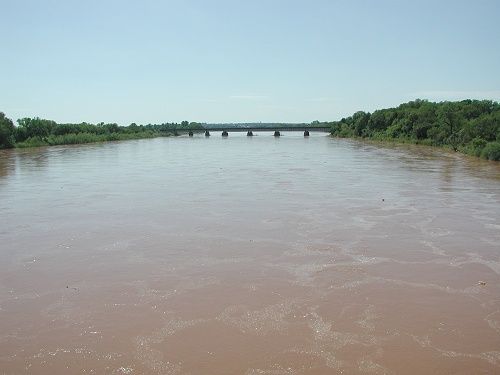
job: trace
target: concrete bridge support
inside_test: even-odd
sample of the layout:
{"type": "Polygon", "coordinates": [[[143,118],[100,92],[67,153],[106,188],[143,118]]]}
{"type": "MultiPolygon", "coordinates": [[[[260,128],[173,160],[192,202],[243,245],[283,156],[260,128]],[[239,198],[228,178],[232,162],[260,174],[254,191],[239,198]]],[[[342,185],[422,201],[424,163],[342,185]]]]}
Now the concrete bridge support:
{"type": "Polygon", "coordinates": [[[194,134],[193,131],[189,131],[188,135],[190,136],[188,137],[193,137],[194,134]]]}
{"type": "Polygon", "coordinates": [[[205,136],[208,137],[210,136],[210,133],[207,129],[205,132],[205,136]]]}
{"type": "Polygon", "coordinates": [[[309,132],[310,131],[306,130],[304,132],[304,137],[308,137],[309,136],[309,132]]]}
{"type": "Polygon", "coordinates": [[[253,132],[251,130],[247,132],[247,136],[253,136],[253,132]]]}
{"type": "Polygon", "coordinates": [[[223,138],[224,137],[227,137],[228,136],[228,132],[224,130],[222,133],[223,138]]]}
{"type": "Polygon", "coordinates": [[[281,135],[279,131],[275,131],[274,133],[274,137],[280,137],[280,135],[281,135]]]}

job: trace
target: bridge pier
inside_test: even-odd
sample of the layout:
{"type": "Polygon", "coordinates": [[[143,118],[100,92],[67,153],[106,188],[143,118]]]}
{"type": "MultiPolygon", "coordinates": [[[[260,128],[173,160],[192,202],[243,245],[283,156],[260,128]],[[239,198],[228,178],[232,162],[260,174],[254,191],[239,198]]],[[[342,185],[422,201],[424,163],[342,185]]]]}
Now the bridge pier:
{"type": "Polygon", "coordinates": [[[253,136],[253,132],[251,130],[247,132],[247,136],[253,136]]]}
{"type": "Polygon", "coordinates": [[[280,135],[280,131],[275,131],[274,133],[274,137],[280,137],[281,133],[280,135]]]}
{"type": "Polygon", "coordinates": [[[309,132],[310,131],[306,130],[304,132],[304,137],[308,137],[309,136],[309,132]]]}
{"type": "Polygon", "coordinates": [[[207,129],[205,132],[205,136],[208,137],[210,136],[210,133],[207,129]]]}
{"type": "Polygon", "coordinates": [[[193,135],[193,131],[189,131],[188,135],[190,136],[188,137],[193,137],[194,133],[193,135]]]}
{"type": "Polygon", "coordinates": [[[227,137],[228,136],[228,132],[224,130],[222,133],[223,138],[224,137],[227,137]]]}

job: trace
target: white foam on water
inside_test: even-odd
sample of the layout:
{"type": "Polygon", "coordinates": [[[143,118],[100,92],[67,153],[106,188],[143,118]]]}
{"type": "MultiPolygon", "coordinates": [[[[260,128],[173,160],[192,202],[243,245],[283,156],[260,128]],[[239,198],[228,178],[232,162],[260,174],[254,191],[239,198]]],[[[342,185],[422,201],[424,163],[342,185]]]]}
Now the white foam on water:
{"type": "Polygon", "coordinates": [[[308,325],[312,331],[315,341],[325,341],[333,339],[333,334],[331,330],[332,328],[332,323],[326,322],[314,311],[308,314],[309,318],[308,325]]]}
{"type": "Polygon", "coordinates": [[[312,256],[325,257],[330,259],[341,252],[339,248],[331,246],[321,244],[312,246],[306,246],[303,244],[297,244],[291,248],[294,249],[286,250],[283,254],[284,256],[291,257],[307,257],[312,256]]]}
{"type": "Polygon", "coordinates": [[[484,225],[486,228],[499,230],[500,232],[500,224],[496,224],[486,223],[484,225]]]}
{"type": "MultiPolygon", "coordinates": [[[[30,358],[36,359],[39,363],[43,365],[59,359],[63,357],[65,361],[69,358],[78,358],[85,361],[85,363],[91,364],[95,361],[115,361],[122,358],[124,354],[115,352],[107,353],[103,353],[89,348],[85,346],[81,347],[72,347],[62,348],[60,347],[53,349],[42,348],[30,358]]],[[[95,370],[89,369],[89,373],[95,370]]],[[[83,373],[88,370],[82,369],[83,373]]]]}
{"type": "Polygon", "coordinates": [[[220,280],[215,277],[201,277],[199,278],[191,278],[184,281],[179,281],[174,288],[166,290],[160,290],[152,288],[148,288],[147,283],[142,281],[136,282],[132,284],[137,290],[137,294],[141,301],[141,304],[157,304],[165,301],[175,296],[177,296],[187,292],[201,289],[213,285],[220,285],[220,280]]]}
{"type": "Polygon", "coordinates": [[[375,362],[371,359],[365,357],[358,361],[358,368],[361,373],[373,374],[378,375],[390,375],[395,374],[395,373],[375,362]]]}
{"type": "Polygon", "coordinates": [[[440,256],[445,256],[447,255],[446,252],[436,245],[431,241],[423,240],[421,240],[420,243],[422,244],[430,249],[431,249],[432,254],[440,256]]]}
{"type": "Polygon", "coordinates": [[[231,306],[225,309],[216,319],[228,325],[236,327],[242,332],[260,336],[265,335],[271,332],[279,332],[284,333],[287,329],[289,324],[285,319],[294,311],[295,303],[289,300],[283,301],[285,302],[267,306],[263,309],[250,311],[244,306],[238,305],[231,306]]]}
{"type": "Polygon", "coordinates": [[[375,312],[375,306],[373,305],[369,305],[364,311],[361,319],[357,321],[358,325],[369,331],[373,331],[375,330],[375,326],[374,319],[375,321],[378,317],[378,316],[375,312]]]}
{"type": "Polygon", "coordinates": [[[130,367],[120,367],[114,371],[114,373],[127,374],[132,374],[134,371],[134,369],[130,367]]]}
{"type": "Polygon", "coordinates": [[[320,272],[326,269],[334,267],[336,265],[333,263],[326,262],[324,263],[308,263],[304,264],[288,263],[271,264],[267,264],[268,267],[276,268],[285,271],[294,276],[294,283],[301,286],[308,286],[310,287],[315,286],[315,275],[320,272]]]}
{"type": "Polygon", "coordinates": [[[303,349],[299,349],[297,348],[286,351],[292,353],[303,355],[308,355],[316,357],[322,359],[327,367],[338,370],[342,369],[345,365],[345,362],[340,360],[335,356],[334,352],[322,350],[320,346],[314,345],[313,348],[303,349]]]}
{"type": "Polygon", "coordinates": [[[351,219],[353,223],[351,224],[355,227],[358,227],[366,231],[373,229],[377,224],[377,220],[367,220],[366,215],[362,216],[357,216],[351,217],[351,219]]]}
{"type": "Polygon", "coordinates": [[[293,375],[297,374],[297,371],[290,367],[286,368],[280,365],[275,365],[268,369],[248,369],[245,373],[245,375],[293,375]]]}
{"type": "Polygon", "coordinates": [[[476,263],[481,264],[488,267],[489,268],[497,274],[500,275],[500,261],[484,260],[479,254],[475,253],[467,253],[468,258],[457,264],[460,265],[471,263],[476,263]]]}
{"type": "Polygon", "coordinates": [[[431,349],[437,352],[441,355],[445,357],[451,358],[455,358],[459,357],[466,358],[478,359],[483,360],[491,364],[496,366],[500,365],[500,351],[493,351],[478,353],[465,353],[454,351],[449,350],[445,350],[433,345],[428,335],[421,337],[414,335],[408,335],[423,348],[427,349],[431,349]]]}
{"type": "Polygon", "coordinates": [[[484,320],[486,321],[489,326],[499,334],[500,334],[500,310],[497,310],[487,315],[484,320]],[[493,315],[494,317],[496,314],[498,319],[493,319],[493,315]]]}
{"type": "Polygon", "coordinates": [[[166,319],[165,325],[148,336],[140,336],[135,339],[136,353],[137,359],[143,363],[148,368],[152,371],[164,375],[174,375],[179,373],[182,367],[182,363],[178,362],[177,363],[166,360],[161,352],[152,348],[152,345],[159,344],[165,341],[167,338],[184,329],[205,322],[205,319],[187,320],[183,320],[176,318],[166,319]]]}
{"type": "Polygon", "coordinates": [[[402,280],[379,277],[368,276],[360,280],[351,281],[338,286],[332,286],[331,289],[355,289],[363,285],[381,283],[388,283],[404,287],[419,288],[424,288],[438,291],[450,294],[458,294],[467,295],[473,297],[483,292],[482,286],[476,285],[462,289],[453,288],[449,286],[443,286],[431,283],[423,283],[411,282],[402,280]]]}
{"type": "Polygon", "coordinates": [[[374,362],[374,356],[377,357],[381,356],[383,352],[380,348],[384,342],[393,338],[399,333],[389,333],[385,336],[376,336],[371,332],[375,329],[372,320],[376,318],[373,305],[369,305],[363,312],[359,321],[369,333],[361,334],[338,331],[334,329],[335,325],[335,321],[325,321],[316,311],[318,306],[310,307],[309,312],[306,316],[308,319],[308,324],[314,339],[312,343],[309,347],[295,348],[290,352],[313,355],[324,360],[327,367],[341,371],[348,369],[351,364],[338,358],[338,352],[344,348],[356,345],[366,347],[374,348],[374,354],[362,358],[358,364],[364,373],[390,373],[384,371],[383,367],[374,362]]]}

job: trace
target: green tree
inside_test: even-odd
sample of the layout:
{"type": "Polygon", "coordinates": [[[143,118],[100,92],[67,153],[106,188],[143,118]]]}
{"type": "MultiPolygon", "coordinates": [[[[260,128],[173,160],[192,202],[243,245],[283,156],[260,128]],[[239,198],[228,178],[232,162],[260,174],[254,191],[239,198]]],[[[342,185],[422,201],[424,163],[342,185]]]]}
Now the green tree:
{"type": "Polygon", "coordinates": [[[0,148],[10,148],[14,147],[15,141],[15,127],[11,119],[7,118],[3,112],[0,112],[0,148]]]}
{"type": "Polygon", "coordinates": [[[52,131],[57,125],[54,121],[50,120],[41,119],[37,117],[35,118],[27,118],[19,119],[18,122],[20,130],[17,134],[16,141],[22,141],[29,138],[37,137],[41,139],[46,137],[50,135],[52,131]]]}
{"type": "Polygon", "coordinates": [[[127,128],[128,131],[132,133],[135,133],[140,131],[140,127],[135,123],[131,123],[127,128]]]}
{"type": "Polygon", "coordinates": [[[458,150],[458,144],[459,140],[458,136],[458,132],[460,129],[461,119],[460,115],[454,108],[453,103],[445,103],[440,109],[438,113],[439,119],[442,123],[446,131],[448,136],[447,143],[451,145],[455,152],[458,150]]]}

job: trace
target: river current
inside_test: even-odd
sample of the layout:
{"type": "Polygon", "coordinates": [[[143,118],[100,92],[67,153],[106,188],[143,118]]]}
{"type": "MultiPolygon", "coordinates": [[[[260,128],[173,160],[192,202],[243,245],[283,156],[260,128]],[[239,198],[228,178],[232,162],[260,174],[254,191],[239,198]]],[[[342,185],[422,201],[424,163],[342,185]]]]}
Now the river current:
{"type": "Polygon", "coordinates": [[[285,133],[279,139],[263,132],[253,137],[232,133],[228,137],[199,135],[86,145],[0,151],[0,374],[233,374],[256,375],[330,374],[492,374],[500,372],[500,165],[433,148],[410,146],[388,146],[336,139],[315,132],[305,139],[301,133],[285,133]]]}

